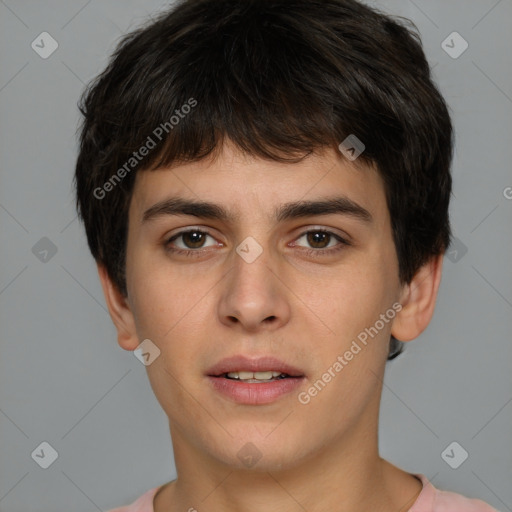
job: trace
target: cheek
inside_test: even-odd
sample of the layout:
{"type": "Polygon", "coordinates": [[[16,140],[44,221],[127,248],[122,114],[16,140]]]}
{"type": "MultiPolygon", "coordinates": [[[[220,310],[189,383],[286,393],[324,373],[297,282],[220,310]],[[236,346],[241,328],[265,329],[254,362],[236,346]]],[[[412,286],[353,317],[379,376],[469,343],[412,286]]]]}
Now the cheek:
{"type": "Polygon", "coordinates": [[[328,279],[324,279],[322,285],[308,281],[304,282],[305,304],[310,310],[317,314],[321,321],[318,329],[338,339],[347,341],[358,334],[362,329],[375,322],[379,315],[387,309],[387,284],[383,273],[377,268],[362,264],[341,269],[330,275],[328,279]]]}
{"type": "Polygon", "coordinates": [[[212,272],[201,271],[183,266],[176,265],[172,267],[164,258],[149,258],[142,258],[132,268],[132,284],[135,300],[133,310],[138,334],[141,339],[149,338],[160,348],[166,367],[174,373],[183,371],[183,368],[197,366],[197,356],[207,349],[211,340],[209,334],[215,308],[215,299],[219,277],[212,272]]]}
{"type": "Polygon", "coordinates": [[[315,311],[332,332],[315,344],[314,351],[318,360],[304,399],[310,402],[304,406],[304,411],[317,418],[330,418],[325,423],[325,429],[331,431],[333,436],[343,425],[347,426],[355,421],[375,395],[375,389],[379,384],[378,378],[386,358],[391,323],[386,323],[378,332],[371,330],[379,319],[392,305],[391,282],[377,265],[364,264],[361,260],[361,265],[357,268],[352,268],[330,280],[329,285],[313,297],[316,307],[315,311]]]}
{"type": "Polygon", "coordinates": [[[179,327],[180,319],[185,317],[187,311],[192,308],[194,301],[197,302],[196,289],[193,282],[186,283],[179,269],[172,270],[170,266],[166,265],[165,258],[157,258],[148,251],[140,250],[136,248],[131,251],[131,258],[127,259],[126,269],[128,278],[129,290],[132,299],[132,309],[135,318],[138,334],[156,340],[160,340],[172,334],[173,330],[179,327]]]}
{"type": "MultiPolygon", "coordinates": [[[[327,405],[329,400],[345,404],[357,398],[364,402],[376,382],[376,377],[369,371],[379,374],[388,352],[388,345],[393,316],[389,315],[384,323],[379,319],[390,310],[395,299],[396,280],[393,255],[382,250],[378,253],[377,248],[359,257],[349,265],[342,267],[331,274],[329,279],[322,279],[323,286],[314,285],[311,279],[305,282],[303,290],[308,298],[307,304],[316,315],[308,314],[318,334],[314,349],[319,362],[315,367],[315,379],[321,378],[330,369],[336,376],[328,386],[330,391],[323,393],[317,405],[323,404],[327,405]],[[336,371],[332,368],[340,356],[344,359],[342,371],[336,371]]],[[[331,377],[327,375],[325,381],[331,377]]]]}
{"type": "Polygon", "coordinates": [[[176,336],[176,334],[185,330],[190,334],[194,333],[196,328],[200,327],[203,315],[202,311],[205,292],[209,287],[198,287],[199,284],[206,286],[205,278],[199,283],[197,279],[186,280],[176,275],[166,275],[163,271],[156,274],[147,274],[136,293],[138,298],[135,314],[138,326],[145,331],[152,334],[155,338],[163,341],[176,336]]]}

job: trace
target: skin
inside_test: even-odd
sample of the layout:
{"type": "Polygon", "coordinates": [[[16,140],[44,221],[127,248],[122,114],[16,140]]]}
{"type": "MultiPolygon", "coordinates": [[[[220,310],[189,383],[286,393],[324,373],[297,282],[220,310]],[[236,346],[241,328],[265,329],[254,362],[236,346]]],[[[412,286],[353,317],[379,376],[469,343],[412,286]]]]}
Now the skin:
{"type": "Polygon", "coordinates": [[[197,510],[269,512],[274,511],[367,511],[397,512],[408,510],[422,489],[419,480],[380,458],[378,450],[378,414],[390,334],[405,342],[414,339],[426,328],[432,316],[441,276],[443,255],[431,259],[408,284],[401,285],[382,179],[374,168],[346,160],[332,149],[310,155],[298,163],[280,163],[243,155],[228,142],[214,158],[138,174],[130,207],[126,265],[128,296],[122,297],[101,265],[97,266],[109,310],[117,329],[119,346],[132,352],[147,337],[162,351],[159,357],[146,368],[155,395],[168,417],[178,479],[161,487],[154,501],[155,512],[197,510]],[[237,405],[208,386],[205,371],[222,358],[237,354],[250,356],[273,355],[301,369],[306,376],[302,387],[268,405],[237,405]],[[333,214],[274,222],[270,214],[284,202],[330,198],[334,192],[345,195],[372,213],[372,223],[347,215],[333,214]],[[307,390],[349,347],[358,334],[374,324],[395,302],[403,308],[306,406],[297,401],[297,392],[307,390]],[[143,212],[169,195],[218,203],[239,216],[229,222],[185,216],[164,215],[142,223],[143,212]],[[185,228],[200,228],[209,232],[201,246],[185,236],[171,243],[172,247],[204,252],[198,257],[179,256],[165,249],[166,240],[185,228]],[[351,241],[338,252],[323,256],[306,255],[307,248],[323,252],[340,244],[334,237],[316,243],[303,233],[323,227],[351,241]],[[253,263],[247,263],[234,250],[247,236],[252,236],[264,251],[253,263]],[[236,455],[247,442],[254,443],[262,457],[249,469],[236,455]]]}

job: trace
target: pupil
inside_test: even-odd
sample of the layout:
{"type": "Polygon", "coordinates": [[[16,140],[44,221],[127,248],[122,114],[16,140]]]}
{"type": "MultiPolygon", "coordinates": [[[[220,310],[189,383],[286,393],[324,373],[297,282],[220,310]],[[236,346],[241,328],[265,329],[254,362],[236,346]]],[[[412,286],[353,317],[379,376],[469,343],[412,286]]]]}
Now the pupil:
{"type": "Polygon", "coordinates": [[[202,239],[204,235],[203,233],[194,231],[190,231],[192,232],[185,233],[184,235],[184,239],[189,239],[192,238],[192,240],[190,243],[186,240],[185,241],[186,245],[194,247],[199,247],[201,246],[203,241],[202,239]]]}
{"type": "Polygon", "coordinates": [[[308,234],[308,243],[313,246],[316,247],[315,243],[316,244],[320,243],[321,246],[324,247],[322,244],[324,242],[325,244],[325,239],[329,237],[330,236],[326,233],[318,232],[313,232],[308,234]]]}

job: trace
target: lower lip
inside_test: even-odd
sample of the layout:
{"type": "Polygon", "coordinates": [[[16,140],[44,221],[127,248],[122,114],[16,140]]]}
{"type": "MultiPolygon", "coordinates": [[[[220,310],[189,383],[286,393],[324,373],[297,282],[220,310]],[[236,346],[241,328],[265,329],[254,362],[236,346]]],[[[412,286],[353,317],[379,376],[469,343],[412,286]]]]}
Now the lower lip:
{"type": "Polygon", "coordinates": [[[254,383],[248,383],[222,377],[217,377],[207,376],[214,389],[235,402],[240,404],[251,405],[268,404],[295,390],[302,384],[304,377],[293,377],[275,380],[270,382],[254,383]]]}

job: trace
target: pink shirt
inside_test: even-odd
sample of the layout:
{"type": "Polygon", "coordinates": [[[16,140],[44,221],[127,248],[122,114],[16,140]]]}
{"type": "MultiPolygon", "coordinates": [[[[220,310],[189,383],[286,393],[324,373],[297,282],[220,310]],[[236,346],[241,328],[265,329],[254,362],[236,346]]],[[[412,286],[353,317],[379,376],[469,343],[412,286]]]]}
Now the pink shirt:
{"type": "MultiPolygon", "coordinates": [[[[425,476],[417,473],[415,476],[420,479],[424,487],[413,505],[408,512],[499,512],[481,500],[467,498],[459,494],[435,489],[425,476]]],[[[114,509],[107,512],[154,512],[153,505],[153,498],[160,487],[155,487],[144,494],[133,503],[131,505],[114,509]]]]}

